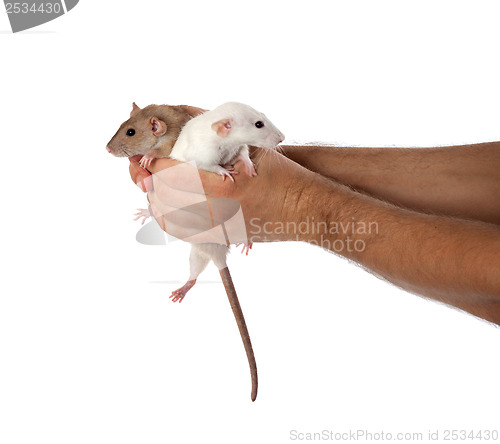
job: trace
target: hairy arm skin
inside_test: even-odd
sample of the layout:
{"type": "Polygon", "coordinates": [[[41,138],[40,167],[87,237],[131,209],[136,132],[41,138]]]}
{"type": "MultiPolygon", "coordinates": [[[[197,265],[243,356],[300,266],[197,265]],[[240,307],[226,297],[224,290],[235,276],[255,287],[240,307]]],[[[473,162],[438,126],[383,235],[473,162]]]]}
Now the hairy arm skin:
{"type": "Polygon", "coordinates": [[[298,195],[297,206],[298,221],[312,220],[325,221],[327,225],[334,221],[346,224],[353,221],[376,222],[378,230],[366,233],[339,233],[319,232],[299,234],[299,240],[314,243],[355,261],[376,274],[405,290],[452,305],[489,321],[500,324],[500,227],[492,224],[422,213],[400,208],[354,191],[340,184],[326,180],[318,175],[314,181],[298,195]],[[362,241],[363,251],[356,251],[352,246],[356,240],[362,241]],[[348,236],[351,241],[351,249],[347,248],[348,236]]]}
{"type": "Polygon", "coordinates": [[[284,146],[279,148],[283,155],[311,170],[348,185],[357,190],[401,206],[420,211],[483,221],[500,225],[500,142],[489,142],[470,145],[429,148],[369,148],[314,146],[284,146]]]}

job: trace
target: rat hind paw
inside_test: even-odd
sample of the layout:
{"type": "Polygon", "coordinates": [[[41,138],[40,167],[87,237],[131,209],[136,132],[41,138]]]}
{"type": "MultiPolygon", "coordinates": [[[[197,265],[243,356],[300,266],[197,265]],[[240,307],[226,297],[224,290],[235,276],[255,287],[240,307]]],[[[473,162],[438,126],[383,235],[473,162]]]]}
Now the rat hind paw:
{"type": "Polygon", "coordinates": [[[252,161],[250,161],[244,163],[244,171],[248,176],[253,177],[257,176],[256,169],[255,171],[255,166],[252,161]]]}
{"type": "Polygon", "coordinates": [[[236,246],[237,248],[239,245],[243,245],[242,251],[241,252],[242,254],[246,254],[248,256],[249,251],[252,249],[253,243],[251,242],[249,243],[237,243],[236,246]]]}
{"type": "Polygon", "coordinates": [[[168,298],[172,299],[172,302],[182,302],[188,291],[195,285],[196,281],[196,279],[194,280],[187,281],[185,285],[178,289],[173,291],[170,297],[168,298]]]}

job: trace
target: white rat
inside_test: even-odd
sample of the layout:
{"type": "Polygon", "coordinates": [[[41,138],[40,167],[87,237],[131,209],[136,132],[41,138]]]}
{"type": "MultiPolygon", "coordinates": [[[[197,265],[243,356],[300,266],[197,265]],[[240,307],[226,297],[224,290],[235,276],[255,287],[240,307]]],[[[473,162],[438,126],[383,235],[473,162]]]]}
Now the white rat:
{"type": "MultiPolygon", "coordinates": [[[[265,148],[273,148],[284,140],[284,136],[264,114],[245,104],[234,102],[228,102],[210,111],[204,113],[188,121],[184,126],[171,152],[170,157],[179,161],[190,162],[194,161],[197,168],[218,173],[224,178],[228,177],[234,181],[232,175],[236,173],[230,166],[240,159],[244,164],[244,172],[250,176],[256,176],[255,168],[249,156],[249,145],[265,148]]],[[[228,247],[224,245],[207,243],[208,244],[192,244],[190,259],[190,277],[184,286],[174,291],[171,296],[173,301],[182,301],[186,294],[194,285],[198,276],[206,267],[211,259],[220,271],[226,267],[226,258],[228,251],[228,247]]],[[[248,253],[248,244],[246,248],[248,253]]]]}
{"type": "MultiPolygon", "coordinates": [[[[225,181],[226,176],[234,181],[232,175],[236,173],[232,167],[236,161],[241,160],[244,164],[244,172],[250,176],[256,176],[255,168],[249,156],[248,145],[271,149],[283,141],[284,136],[271,122],[266,116],[247,105],[234,102],[229,102],[190,120],[185,124],[172,150],[170,157],[177,160],[187,162],[195,162],[198,168],[219,173],[225,181]]],[[[196,282],[197,278],[211,260],[218,268],[243,341],[250,368],[252,384],[251,400],[255,401],[257,395],[258,383],[257,367],[247,327],[226,262],[226,257],[229,250],[228,246],[212,243],[192,244],[190,256],[190,276],[186,284],[172,293],[171,297],[173,301],[181,301],[196,282]]],[[[247,253],[250,245],[246,244],[247,253]]]]}

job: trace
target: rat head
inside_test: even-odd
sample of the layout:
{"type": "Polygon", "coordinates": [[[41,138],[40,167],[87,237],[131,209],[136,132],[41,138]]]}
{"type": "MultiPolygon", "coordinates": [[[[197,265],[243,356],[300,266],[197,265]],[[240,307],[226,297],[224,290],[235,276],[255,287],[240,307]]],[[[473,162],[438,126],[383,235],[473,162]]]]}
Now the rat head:
{"type": "Polygon", "coordinates": [[[140,154],[144,154],[154,147],[157,142],[159,137],[163,136],[167,131],[167,126],[165,122],[159,118],[155,116],[155,106],[149,106],[143,109],[140,108],[133,102],[133,108],[130,114],[130,118],[121,125],[119,129],[107,145],[107,151],[118,157],[129,157],[140,154]]]}
{"type": "Polygon", "coordinates": [[[273,148],[284,140],[285,136],[279,130],[264,114],[244,104],[234,102],[230,102],[217,107],[217,113],[224,117],[212,124],[212,129],[221,137],[225,138],[228,143],[233,143],[246,144],[264,148],[273,148]]]}

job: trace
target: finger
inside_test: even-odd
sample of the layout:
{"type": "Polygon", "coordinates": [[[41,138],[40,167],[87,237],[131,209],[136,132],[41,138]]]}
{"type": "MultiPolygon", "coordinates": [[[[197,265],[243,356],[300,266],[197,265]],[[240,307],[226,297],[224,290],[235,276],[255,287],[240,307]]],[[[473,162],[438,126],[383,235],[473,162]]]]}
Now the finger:
{"type": "MultiPolygon", "coordinates": [[[[181,209],[189,213],[192,213],[207,221],[213,220],[216,224],[225,221],[232,217],[239,210],[240,206],[238,200],[227,198],[210,198],[209,202],[206,195],[201,193],[203,193],[203,188],[200,182],[197,183],[198,189],[198,193],[183,191],[168,186],[167,183],[172,181],[158,173],[153,175],[154,187],[154,192],[149,194],[150,203],[153,209],[155,217],[167,214],[177,209],[181,209]]],[[[186,219],[185,223],[189,225],[190,221],[186,219]]],[[[220,176],[216,176],[220,182],[220,176]]]]}
{"type": "MultiPolygon", "coordinates": [[[[174,198],[171,194],[163,201],[159,201],[156,193],[151,193],[150,196],[152,212],[155,218],[164,217],[168,217],[173,222],[201,230],[224,223],[234,217],[242,209],[240,204],[236,199],[222,198],[214,198],[197,202],[191,204],[186,200],[174,200],[177,198],[182,198],[178,192],[173,192],[174,198]],[[176,205],[170,205],[173,199],[176,205]]],[[[193,196],[188,195],[188,198],[193,196]]]]}
{"type": "MultiPolygon", "coordinates": [[[[213,228],[208,224],[203,225],[203,221],[200,222],[201,226],[187,226],[183,224],[182,217],[170,218],[163,216],[163,217],[156,219],[162,229],[175,238],[194,243],[208,243],[227,244],[225,233],[221,226],[219,225],[213,228]]],[[[189,223],[192,223],[191,218],[189,223]]]]}
{"type": "Polygon", "coordinates": [[[214,183],[220,180],[220,176],[209,172],[197,169],[194,164],[181,162],[171,159],[165,158],[161,158],[155,160],[150,169],[154,176],[153,180],[159,184],[166,185],[172,189],[185,191],[190,193],[194,193],[204,195],[202,181],[209,182],[211,179],[214,183]]]}
{"type": "Polygon", "coordinates": [[[197,170],[192,165],[183,163],[167,168],[157,172],[152,176],[156,197],[160,201],[174,207],[181,207],[199,202],[205,201],[206,199],[203,187],[197,170]]]}
{"type": "Polygon", "coordinates": [[[214,225],[212,223],[208,209],[200,214],[196,214],[195,212],[186,211],[185,209],[176,209],[176,210],[163,214],[162,218],[164,222],[166,231],[170,233],[174,231],[182,231],[182,236],[185,237],[195,235],[212,229],[214,225]],[[182,230],[178,230],[178,227],[182,227],[182,230]]]}
{"type": "Polygon", "coordinates": [[[160,182],[172,189],[205,195],[201,179],[201,171],[198,170],[194,164],[188,163],[180,162],[176,164],[164,165],[168,167],[159,171],[155,171],[155,176],[154,178],[155,182],[160,182]]]}
{"type": "Polygon", "coordinates": [[[162,158],[155,160],[151,166],[150,170],[153,174],[154,187],[156,188],[160,182],[166,185],[171,189],[179,190],[202,195],[208,194],[214,196],[220,197],[232,195],[240,186],[245,186],[247,182],[245,177],[240,178],[235,186],[234,182],[230,181],[222,181],[220,175],[215,173],[202,170],[197,170],[194,165],[173,160],[173,159],[162,158]]]}

